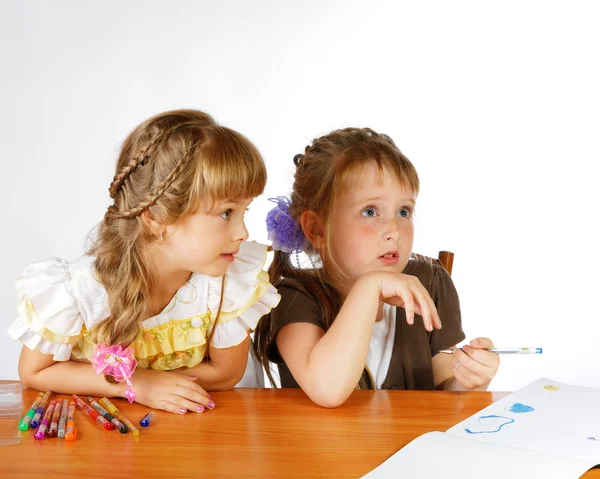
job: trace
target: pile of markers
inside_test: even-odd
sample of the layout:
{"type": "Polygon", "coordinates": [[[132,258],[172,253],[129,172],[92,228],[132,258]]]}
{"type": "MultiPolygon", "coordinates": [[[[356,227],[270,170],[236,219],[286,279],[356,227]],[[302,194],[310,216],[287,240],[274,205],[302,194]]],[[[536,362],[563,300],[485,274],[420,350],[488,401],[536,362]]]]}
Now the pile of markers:
{"type": "MultiPolygon", "coordinates": [[[[22,431],[35,428],[34,439],[41,440],[46,437],[57,437],[69,441],[76,440],[77,432],[74,419],[74,413],[76,405],[82,409],[91,419],[99,424],[106,430],[116,429],[123,434],[130,432],[135,436],[139,436],[140,432],[106,397],[97,401],[88,396],[89,405],[74,393],[71,400],[64,399],[62,402],[53,400],[48,404],[51,392],[44,393],[40,392],[27,414],[21,420],[18,427],[22,431]]],[[[156,416],[155,412],[149,412],[140,422],[141,427],[147,427],[153,422],[156,416]]]]}
{"type": "Polygon", "coordinates": [[[76,430],[74,420],[75,402],[66,400],[60,401],[52,400],[48,406],[48,402],[51,392],[49,391],[45,393],[40,392],[27,414],[21,420],[18,427],[20,431],[25,431],[30,428],[35,430],[34,437],[37,441],[47,437],[57,437],[71,441],[76,439],[76,430]]]}

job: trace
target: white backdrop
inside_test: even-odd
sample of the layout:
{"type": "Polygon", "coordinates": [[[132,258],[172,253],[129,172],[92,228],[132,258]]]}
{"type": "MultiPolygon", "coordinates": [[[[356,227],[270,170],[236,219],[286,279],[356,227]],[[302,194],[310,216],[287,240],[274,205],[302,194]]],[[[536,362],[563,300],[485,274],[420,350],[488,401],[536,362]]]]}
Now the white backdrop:
{"type": "MultiPolygon", "coordinates": [[[[600,119],[600,7],[595,1],[411,2],[306,1],[302,2],[252,1],[107,1],[101,2],[4,0],[0,5],[1,103],[0,136],[2,148],[0,309],[5,329],[17,315],[13,281],[28,263],[54,255],[74,259],[83,253],[86,235],[102,217],[109,202],[107,191],[120,142],[137,123],[162,110],[186,107],[204,109],[221,122],[246,134],[262,151],[270,174],[266,193],[253,204],[247,218],[251,239],[266,241],[264,222],[269,197],[289,193],[293,171],[292,157],[313,138],[344,125],[368,126],[391,135],[417,167],[423,184],[417,208],[415,251],[431,255],[444,248],[455,252],[454,279],[461,297],[466,336],[489,335],[497,345],[544,347],[543,356],[504,358],[492,390],[513,390],[544,374],[561,381],[600,387],[598,287],[598,174],[600,119]]],[[[19,347],[4,333],[0,334],[0,378],[16,378],[19,347]]]]}

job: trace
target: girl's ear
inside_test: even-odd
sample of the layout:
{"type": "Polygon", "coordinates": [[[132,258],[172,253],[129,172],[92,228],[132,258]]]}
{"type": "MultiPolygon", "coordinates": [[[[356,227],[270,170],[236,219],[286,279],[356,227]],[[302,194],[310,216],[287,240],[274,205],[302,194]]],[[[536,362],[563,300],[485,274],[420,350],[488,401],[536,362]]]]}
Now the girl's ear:
{"type": "Polygon", "coordinates": [[[322,249],[324,241],[324,227],[322,218],[314,211],[310,210],[304,210],[300,216],[300,225],[306,237],[315,249],[322,249]]]}
{"type": "Polygon", "coordinates": [[[141,215],[142,220],[148,229],[159,241],[161,244],[166,235],[166,228],[163,224],[156,220],[150,209],[146,209],[141,215]]]}

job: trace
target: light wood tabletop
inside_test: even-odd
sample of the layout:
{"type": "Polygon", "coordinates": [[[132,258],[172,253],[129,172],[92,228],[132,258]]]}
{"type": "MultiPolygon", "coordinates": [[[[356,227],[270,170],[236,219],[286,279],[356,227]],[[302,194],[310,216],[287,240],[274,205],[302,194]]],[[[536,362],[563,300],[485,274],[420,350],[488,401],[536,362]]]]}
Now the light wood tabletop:
{"type": "MultiPolygon", "coordinates": [[[[76,413],[77,440],[72,442],[54,438],[36,441],[32,430],[22,433],[22,444],[0,447],[0,477],[80,477],[93,478],[160,477],[167,478],[190,477],[288,477],[357,478],[369,472],[409,442],[424,433],[435,430],[444,431],[509,393],[469,392],[391,391],[355,391],[342,407],[335,409],[321,408],[312,403],[300,389],[237,389],[230,391],[210,394],[217,406],[213,411],[177,415],[158,411],[155,422],[137,437],[115,431],[106,431],[88,418],[79,408],[76,413]]],[[[113,403],[137,426],[149,409],[136,403],[132,405],[121,399],[113,399],[113,403]]],[[[29,408],[37,395],[37,391],[24,390],[24,407],[29,408]]],[[[583,475],[585,479],[600,478],[600,470],[594,469],[583,475]]],[[[69,397],[56,394],[53,399],[69,397]]]]}

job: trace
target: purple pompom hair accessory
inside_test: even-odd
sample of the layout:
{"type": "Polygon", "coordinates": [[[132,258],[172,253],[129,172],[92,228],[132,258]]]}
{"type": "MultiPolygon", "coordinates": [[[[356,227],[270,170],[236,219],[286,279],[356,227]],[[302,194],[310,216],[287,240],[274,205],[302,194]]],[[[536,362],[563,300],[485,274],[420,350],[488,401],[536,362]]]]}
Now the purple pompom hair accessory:
{"type": "Polygon", "coordinates": [[[282,196],[275,198],[271,198],[268,200],[277,203],[275,207],[268,212],[266,222],[269,240],[271,240],[273,249],[288,253],[303,251],[306,246],[306,238],[300,226],[289,214],[289,208],[290,202],[289,198],[282,196]]]}

